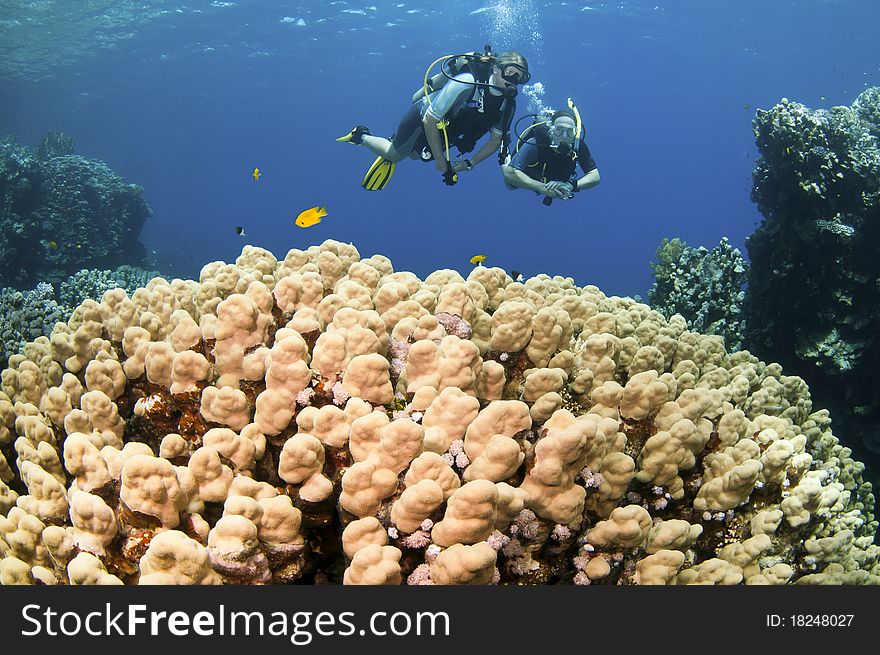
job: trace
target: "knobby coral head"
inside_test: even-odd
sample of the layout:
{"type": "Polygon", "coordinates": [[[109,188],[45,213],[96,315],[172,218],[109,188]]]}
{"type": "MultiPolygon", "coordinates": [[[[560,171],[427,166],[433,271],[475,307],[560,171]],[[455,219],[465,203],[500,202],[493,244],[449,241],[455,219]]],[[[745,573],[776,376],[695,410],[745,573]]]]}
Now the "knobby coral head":
{"type": "Polygon", "coordinates": [[[196,281],[154,279],[130,296],[121,291],[81,303],[70,318],[11,358],[2,376],[0,403],[0,580],[4,584],[238,584],[337,582],[349,584],[693,584],[877,583],[880,579],[871,488],[832,432],[828,412],[814,410],[804,382],[744,352],[726,352],[720,338],[690,332],[679,315],[668,320],[644,304],[575,285],[570,277],[539,275],[519,284],[499,268],[476,267],[466,279],[448,268],[420,279],[379,255],[363,258],[351,244],[330,241],[277,259],[266,250],[247,246],[234,264],[211,262],[196,281]]]}

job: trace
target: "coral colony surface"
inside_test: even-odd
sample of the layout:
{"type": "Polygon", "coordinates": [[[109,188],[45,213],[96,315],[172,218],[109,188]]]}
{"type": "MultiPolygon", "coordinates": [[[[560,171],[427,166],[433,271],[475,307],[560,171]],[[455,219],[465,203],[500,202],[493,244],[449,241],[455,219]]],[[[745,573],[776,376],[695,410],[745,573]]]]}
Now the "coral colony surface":
{"type": "Polygon", "coordinates": [[[351,244],[328,241],[277,260],[269,251],[247,246],[234,264],[209,263],[196,281],[154,279],[128,297],[121,288],[80,304],[68,320],[26,346],[2,374],[0,413],[0,580],[4,584],[186,584],[327,582],[351,584],[824,584],[880,582],[871,487],[833,433],[828,411],[814,411],[805,382],[744,352],[726,352],[720,337],[690,332],[679,315],[668,320],[645,305],[544,274],[516,284],[502,269],[476,266],[465,280],[453,270],[438,270],[422,280],[379,255],[363,259],[351,244]]]}
{"type": "Polygon", "coordinates": [[[702,333],[722,336],[728,350],[740,350],[743,330],[742,307],[748,274],[748,266],[738,249],[731,246],[725,236],[717,246],[709,250],[702,246],[694,248],[678,238],[664,239],[657,251],[651,266],[655,280],[648,292],[648,300],[651,307],[670,317],[677,313],[686,319],[689,328],[702,333]]]}
{"type": "Polygon", "coordinates": [[[867,447],[880,454],[880,386],[876,372],[880,362],[880,147],[880,87],[867,88],[851,105],[814,110],[784,99],[770,110],[757,112],[754,130],[761,157],[754,170],[752,197],[766,219],[746,241],[751,265],[744,310],[746,321],[745,344],[757,353],[769,352],[788,369],[801,371],[817,398],[833,410],[842,433],[861,436],[867,447]]]}

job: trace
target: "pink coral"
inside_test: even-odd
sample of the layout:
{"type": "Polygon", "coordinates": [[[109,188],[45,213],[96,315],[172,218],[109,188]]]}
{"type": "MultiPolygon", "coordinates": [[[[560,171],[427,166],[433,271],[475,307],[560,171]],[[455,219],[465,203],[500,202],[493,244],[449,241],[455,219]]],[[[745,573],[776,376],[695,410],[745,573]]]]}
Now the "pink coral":
{"type": "Polygon", "coordinates": [[[425,547],[431,543],[431,538],[428,532],[421,530],[417,530],[417,531],[409,535],[400,541],[400,543],[403,547],[411,549],[419,549],[425,547]]]}
{"type": "Polygon", "coordinates": [[[472,332],[471,326],[461,317],[445,312],[441,312],[435,315],[437,320],[444,328],[448,335],[453,335],[463,339],[470,339],[472,332]]]}
{"type": "Polygon", "coordinates": [[[580,555],[572,559],[575,567],[578,571],[582,571],[586,570],[586,568],[591,558],[586,555],[580,555]]]}
{"type": "Polygon", "coordinates": [[[513,559],[522,555],[524,551],[521,543],[518,539],[514,538],[508,541],[502,548],[502,553],[509,558],[513,559]]]}
{"type": "Polygon", "coordinates": [[[496,529],[487,539],[487,543],[496,551],[501,551],[512,539],[496,529]]]}
{"type": "Polygon", "coordinates": [[[463,469],[470,464],[470,460],[464,451],[464,441],[459,439],[452,442],[449,447],[447,454],[444,454],[444,458],[450,465],[463,469]]]}
{"type": "Polygon", "coordinates": [[[431,585],[435,584],[431,581],[430,574],[430,564],[419,564],[407,578],[407,585],[431,585]]]}
{"type": "Polygon", "coordinates": [[[558,541],[564,541],[571,538],[572,534],[570,529],[566,526],[558,524],[554,526],[554,528],[551,534],[552,538],[558,541]]]}
{"type": "Polygon", "coordinates": [[[352,396],[343,387],[342,382],[336,382],[331,388],[333,396],[333,403],[338,406],[344,406],[352,396]]]}
{"type": "Polygon", "coordinates": [[[532,510],[524,509],[519,514],[516,519],[516,524],[522,537],[528,540],[537,537],[540,525],[536,515],[532,510]]]}
{"type": "Polygon", "coordinates": [[[573,581],[575,585],[588,585],[592,583],[590,579],[584,572],[579,572],[574,576],[573,581]]]}
{"type": "Polygon", "coordinates": [[[601,473],[593,473],[589,467],[585,467],[579,474],[579,476],[584,482],[584,486],[587,488],[598,488],[605,481],[601,473]]]}
{"type": "Polygon", "coordinates": [[[396,339],[393,337],[389,337],[388,348],[388,357],[391,363],[391,375],[396,378],[400,376],[405,367],[410,347],[410,343],[396,339]]]}

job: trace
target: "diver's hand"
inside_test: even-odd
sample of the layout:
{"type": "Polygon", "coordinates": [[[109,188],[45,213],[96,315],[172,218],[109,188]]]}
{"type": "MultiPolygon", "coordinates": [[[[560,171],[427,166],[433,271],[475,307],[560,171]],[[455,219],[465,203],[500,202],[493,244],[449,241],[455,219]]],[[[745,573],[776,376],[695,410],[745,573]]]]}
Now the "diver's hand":
{"type": "Polygon", "coordinates": [[[470,170],[468,164],[464,161],[456,161],[451,164],[454,172],[458,172],[470,170]]]}
{"type": "Polygon", "coordinates": [[[557,181],[555,184],[558,191],[562,194],[561,197],[563,199],[567,199],[571,195],[572,191],[572,186],[569,182],[565,181],[557,181]]]}
{"type": "Polygon", "coordinates": [[[542,193],[547,196],[551,198],[563,198],[568,194],[565,194],[563,189],[560,188],[560,183],[556,181],[551,181],[543,184],[542,193]]]}
{"type": "Polygon", "coordinates": [[[457,183],[458,179],[458,173],[454,171],[451,165],[444,173],[442,177],[445,184],[449,186],[453,186],[457,183]]]}

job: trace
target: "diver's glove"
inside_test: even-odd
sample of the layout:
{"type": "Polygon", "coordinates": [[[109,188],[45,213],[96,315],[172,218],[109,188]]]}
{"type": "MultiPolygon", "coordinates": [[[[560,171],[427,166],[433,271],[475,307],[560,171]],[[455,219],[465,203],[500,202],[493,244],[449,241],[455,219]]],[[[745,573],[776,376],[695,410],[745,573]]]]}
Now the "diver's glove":
{"type": "Polygon", "coordinates": [[[443,175],[443,180],[445,184],[449,186],[453,186],[457,183],[458,179],[458,174],[453,169],[451,163],[447,163],[447,168],[443,175]]]}

